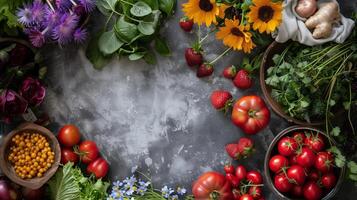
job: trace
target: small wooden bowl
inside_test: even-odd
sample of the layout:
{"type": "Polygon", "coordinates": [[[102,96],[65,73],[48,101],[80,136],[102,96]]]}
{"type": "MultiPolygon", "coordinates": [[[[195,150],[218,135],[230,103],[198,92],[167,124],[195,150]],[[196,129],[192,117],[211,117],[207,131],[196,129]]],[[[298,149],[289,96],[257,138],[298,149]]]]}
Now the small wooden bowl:
{"type": "Polygon", "coordinates": [[[1,145],[0,150],[0,167],[3,173],[12,181],[22,186],[32,189],[37,189],[43,186],[54,174],[57,170],[60,162],[61,154],[60,150],[60,146],[55,136],[52,132],[45,128],[41,126],[31,123],[24,123],[15,129],[5,136],[1,145]],[[12,165],[8,159],[9,150],[10,150],[11,141],[12,137],[20,133],[25,131],[31,133],[37,133],[41,134],[46,137],[47,140],[50,144],[51,149],[55,152],[55,158],[54,162],[51,167],[45,173],[41,178],[36,177],[31,179],[22,179],[16,174],[12,165]]]}
{"type": "Polygon", "coordinates": [[[292,123],[305,126],[318,126],[323,124],[325,122],[322,120],[318,120],[310,122],[309,122],[302,120],[297,119],[290,116],[283,110],[279,103],[274,100],[271,95],[271,88],[265,83],[266,75],[268,68],[274,66],[273,60],[272,59],[275,54],[279,54],[286,48],[287,44],[288,43],[279,43],[274,41],[267,49],[264,54],[260,69],[260,86],[265,98],[275,113],[289,122],[292,123]]]}

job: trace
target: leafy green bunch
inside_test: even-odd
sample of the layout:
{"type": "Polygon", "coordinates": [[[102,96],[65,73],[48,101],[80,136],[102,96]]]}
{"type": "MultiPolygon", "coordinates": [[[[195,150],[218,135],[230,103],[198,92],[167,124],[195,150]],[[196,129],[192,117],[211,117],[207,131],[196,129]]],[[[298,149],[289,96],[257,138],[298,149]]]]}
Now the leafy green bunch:
{"type": "Polygon", "coordinates": [[[17,8],[28,2],[30,1],[28,0],[0,0],[0,35],[5,36],[3,35],[14,36],[18,34],[18,30],[22,27],[21,24],[18,23],[16,15],[17,8]]]}
{"type": "Polygon", "coordinates": [[[129,60],[138,60],[143,58],[148,63],[153,64],[156,60],[154,55],[150,50],[153,41],[156,51],[160,54],[166,56],[170,55],[170,49],[159,33],[160,27],[162,23],[165,19],[173,14],[176,2],[175,0],[99,0],[97,2],[97,7],[103,15],[107,16],[107,20],[103,31],[96,39],[92,41],[87,50],[87,56],[93,64],[95,68],[102,68],[105,63],[106,58],[116,54],[120,56],[128,56],[129,60]]]}

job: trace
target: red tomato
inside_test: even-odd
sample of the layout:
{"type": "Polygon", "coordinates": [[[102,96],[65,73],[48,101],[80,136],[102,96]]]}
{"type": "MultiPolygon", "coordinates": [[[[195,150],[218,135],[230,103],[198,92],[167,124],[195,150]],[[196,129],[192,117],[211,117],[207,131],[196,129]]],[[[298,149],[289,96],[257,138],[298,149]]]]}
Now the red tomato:
{"type": "Polygon", "coordinates": [[[318,133],[316,134],[310,133],[312,134],[307,134],[307,136],[304,140],[304,143],[308,146],[313,150],[316,152],[322,151],[325,147],[324,136],[318,133]]]}
{"type": "Polygon", "coordinates": [[[289,157],[289,164],[292,165],[298,164],[296,158],[297,158],[295,154],[289,157]]]}
{"type": "Polygon", "coordinates": [[[318,154],[317,152],[315,163],[315,168],[321,172],[324,173],[326,173],[332,170],[333,166],[334,159],[332,154],[327,152],[319,152],[318,154]]]}
{"type": "Polygon", "coordinates": [[[235,172],[234,166],[230,164],[228,164],[224,166],[224,170],[226,174],[234,174],[235,172]]]}
{"type": "Polygon", "coordinates": [[[79,143],[80,141],[80,132],[78,128],[76,126],[72,125],[64,125],[60,130],[58,135],[58,139],[60,143],[61,144],[67,147],[71,147],[79,143]]]}
{"type": "Polygon", "coordinates": [[[263,181],[261,174],[257,171],[253,170],[251,171],[249,171],[246,176],[246,179],[252,183],[253,184],[261,184],[263,181]]]}
{"type": "Polygon", "coordinates": [[[295,132],[292,134],[292,138],[299,144],[302,145],[306,137],[304,133],[300,132],[295,132]]]}
{"type": "Polygon", "coordinates": [[[192,188],[192,192],[195,199],[213,199],[215,198],[221,200],[232,200],[233,196],[231,188],[231,184],[226,180],[225,176],[217,172],[207,172],[203,174],[194,182],[194,184],[192,188]]]}
{"type": "Polygon", "coordinates": [[[260,199],[262,196],[262,192],[263,194],[261,187],[255,186],[253,186],[249,188],[248,194],[249,194],[256,200],[260,199]]]}
{"type": "Polygon", "coordinates": [[[283,169],[281,168],[285,168],[289,166],[289,162],[287,158],[281,155],[276,155],[272,157],[269,162],[269,166],[270,170],[274,172],[275,173],[279,172],[283,169]]]}
{"type": "Polygon", "coordinates": [[[244,180],[246,177],[247,173],[246,168],[242,165],[240,165],[236,167],[236,171],[235,173],[236,177],[240,180],[244,180]]]}
{"type": "Polygon", "coordinates": [[[294,183],[298,185],[303,185],[304,183],[306,178],[306,174],[305,173],[304,168],[298,165],[292,165],[287,171],[287,177],[294,183]]]}
{"type": "Polygon", "coordinates": [[[294,154],[298,148],[298,143],[293,138],[289,137],[282,137],[278,143],[278,150],[279,154],[283,155],[284,156],[290,156],[294,154]]]}
{"type": "Polygon", "coordinates": [[[296,158],[297,162],[300,166],[308,168],[314,165],[315,164],[316,156],[313,151],[309,148],[307,147],[303,147],[298,153],[296,158]]]}
{"type": "Polygon", "coordinates": [[[254,199],[251,195],[247,194],[245,194],[241,196],[240,199],[241,200],[254,200],[254,199]]]}
{"type": "Polygon", "coordinates": [[[336,184],[337,179],[333,172],[329,172],[331,173],[324,174],[321,178],[321,182],[322,186],[329,190],[331,190],[336,184]]]}
{"type": "Polygon", "coordinates": [[[270,113],[263,100],[258,96],[244,96],[237,101],[234,105],[231,118],[234,124],[241,128],[245,133],[250,134],[255,134],[266,127],[268,125],[270,118],[270,113]]]}
{"type": "Polygon", "coordinates": [[[97,158],[97,159],[89,164],[87,168],[87,172],[90,174],[93,173],[95,175],[97,179],[105,177],[109,169],[109,166],[106,160],[102,158],[97,158]]]}
{"type": "Polygon", "coordinates": [[[303,194],[305,198],[305,199],[310,200],[320,200],[322,196],[322,192],[321,188],[317,185],[317,183],[311,181],[307,183],[303,186],[303,194]]]}
{"type": "Polygon", "coordinates": [[[290,192],[294,197],[302,197],[303,195],[303,187],[299,185],[293,185],[293,186],[290,192]]]}
{"type": "Polygon", "coordinates": [[[240,191],[241,190],[235,189],[232,190],[232,191],[234,199],[235,200],[239,200],[242,194],[240,191]]]}
{"type": "Polygon", "coordinates": [[[293,185],[294,184],[290,183],[288,179],[284,173],[279,173],[281,174],[276,175],[274,179],[274,185],[277,190],[283,193],[289,192],[292,189],[293,185]]]}
{"type": "Polygon", "coordinates": [[[240,181],[235,175],[231,174],[226,174],[226,178],[231,184],[234,188],[235,188],[239,186],[240,181]]]}
{"type": "Polygon", "coordinates": [[[74,151],[68,148],[62,148],[61,151],[61,164],[65,164],[69,162],[77,163],[79,159],[78,155],[77,154],[73,152],[74,151]]]}
{"type": "Polygon", "coordinates": [[[81,161],[86,164],[88,164],[93,161],[98,157],[99,151],[95,142],[87,140],[85,141],[83,141],[79,146],[79,150],[83,155],[81,157],[81,161]]]}
{"type": "Polygon", "coordinates": [[[316,182],[320,179],[320,177],[319,173],[316,169],[312,169],[309,173],[308,177],[309,179],[310,180],[316,182]]]}

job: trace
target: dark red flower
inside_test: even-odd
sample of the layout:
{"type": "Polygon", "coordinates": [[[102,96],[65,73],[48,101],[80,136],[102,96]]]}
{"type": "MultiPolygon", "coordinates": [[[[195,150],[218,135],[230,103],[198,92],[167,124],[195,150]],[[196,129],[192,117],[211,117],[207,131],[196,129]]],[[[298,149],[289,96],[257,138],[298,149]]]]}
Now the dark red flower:
{"type": "Polygon", "coordinates": [[[12,90],[5,90],[1,93],[0,98],[0,113],[5,117],[7,117],[19,115],[25,113],[25,112],[27,109],[28,104],[26,100],[21,96],[19,94],[12,90]]]}
{"type": "Polygon", "coordinates": [[[40,105],[43,101],[46,93],[46,89],[45,88],[40,82],[38,79],[34,79],[30,77],[28,77],[23,81],[22,86],[19,93],[23,98],[27,100],[30,106],[36,106],[40,105]]]}

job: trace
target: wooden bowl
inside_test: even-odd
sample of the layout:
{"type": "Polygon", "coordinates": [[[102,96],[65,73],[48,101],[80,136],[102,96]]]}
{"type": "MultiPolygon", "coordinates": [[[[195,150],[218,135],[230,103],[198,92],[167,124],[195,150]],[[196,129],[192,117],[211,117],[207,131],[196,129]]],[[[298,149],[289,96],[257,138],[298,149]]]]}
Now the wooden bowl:
{"type": "Polygon", "coordinates": [[[286,48],[287,44],[288,43],[279,43],[274,41],[267,49],[264,54],[260,69],[260,86],[265,98],[275,113],[289,122],[292,123],[305,126],[318,126],[324,124],[324,120],[318,120],[310,122],[294,118],[290,116],[286,113],[285,112],[278,102],[275,101],[271,95],[271,88],[265,83],[266,75],[268,68],[274,66],[273,60],[272,59],[275,54],[279,54],[286,48]]]}
{"type": "MultiPolygon", "coordinates": [[[[272,173],[270,172],[269,165],[269,161],[272,156],[272,155],[276,155],[278,153],[277,148],[277,144],[280,139],[285,136],[292,134],[293,132],[310,131],[321,134],[321,135],[325,136],[325,138],[329,137],[327,134],[317,129],[311,127],[301,126],[292,126],[285,129],[278,134],[273,140],[270,144],[266,153],[264,163],[264,172],[267,184],[269,188],[278,198],[278,199],[285,200],[302,200],[302,198],[292,198],[285,195],[280,192],[275,188],[272,173]]],[[[346,166],[343,167],[334,169],[335,172],[334,172],[337,178],[336,184],[333,189],[326,194],[325,195],[321,200],[328,200],[333,198],[337,193],[341,187],[346,173],[346,166]]],[[[332,145],[336,145],[337,143],[331,137],[331,141],[332,145]]],[[[326,145],[330,145],[330,144],[326,142],[326,145]]]]}
{"type": "Polygon", "coordinates": [[[54,175],[58,168],[60,162],[61,154],[60,150],[60,146],[55,136],[52,132],[45,128],[41,126],[31,123],[24,123],[12,131],[4,137],[0,149],[0,167],[3,173],[12,181],[22,186],[32,189],[37,189],[41,187],[54,175]],[[36,177],[31,179],[22,179],[16,174],[12,165],[9,161],[8,158],[11,142],[12,137],[25,131],[31,133],[37,133],[41,134],[45,136],[55,154],[55,158],[54,162],[51,167],[44,174],[41,178],[36,177]]]}

